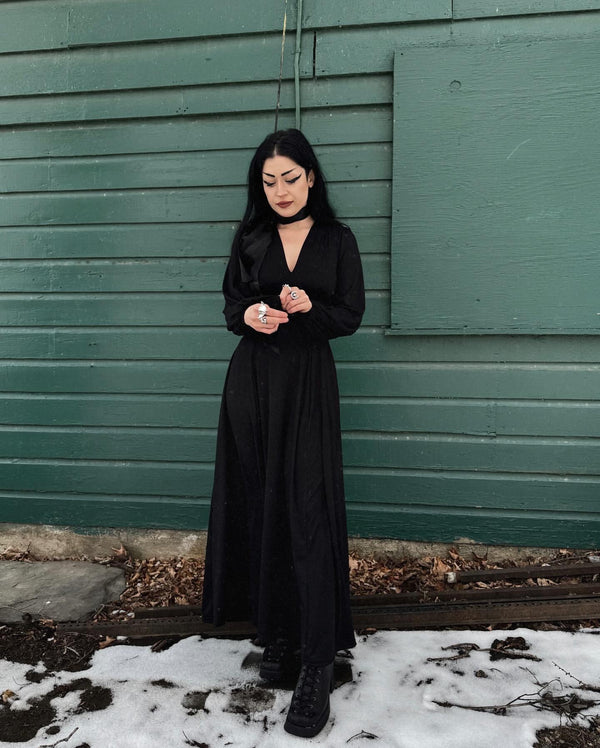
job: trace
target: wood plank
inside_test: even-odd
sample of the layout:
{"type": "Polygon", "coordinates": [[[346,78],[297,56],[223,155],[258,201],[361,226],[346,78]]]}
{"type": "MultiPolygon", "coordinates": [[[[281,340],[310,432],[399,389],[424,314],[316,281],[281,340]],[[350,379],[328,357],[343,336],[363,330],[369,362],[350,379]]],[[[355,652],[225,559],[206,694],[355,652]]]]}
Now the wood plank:
{"type": "Polygon", "coordinates": [[[397,60],[397,87],[415,102],[410,110],[398,105],[396,139],[402,141],[404,157],[396,169],[398,203],[392,230],[395,251],[392,281],[395,301],[392,312],[392,327],[416,334],[438,331],[461,333],[599,333],[600,325],[596,301],[600,267],[593,259],[596,243],[595,223],[591,218],[600,199],[595,167],[600,151],[595,145],[596,110],[588,101],[588,84],[593,86],[600,64],[597,41],[581,40],[463,46],[443,49],[406,50],[397,60]],[[540,139],[537,124],[546,121],[548,132],[540,139]],[[560,70],[561,89],[557,96],[554,70],[560,70]],[[459,142],[452,134],[461,130],[459,142]]]}
{"type": "Polygon", "coordinates": [[[49,524],[88,528],[125,527],[137,527],[142,516],[145,527],[162,529],[169,525],[174,528],[205,529],[208,523],[209,499],[183,498],[170,496],[152,497],[137,497],[113,495],[103,496],[96,494],[74,494],[70,496],[53,492],[42,493],[22,492],[7,493],[3,491],[0,495],[3,509],[3,521],[16,523],[49,524]]]}
{"type": "Polygon", "coordinates": [[[187,463],[210,462],[215,459],[216,429],[186,428],[140,428],[136,426],[116,428],[112,427],[47,427],[41,426],[29,427],[21,425],[13,428],[0,426],[0,453],[3,459],[27,460],[98,461],[114,461],[118,462],[135,461],[139,463],[159,462],[168,463],[187,463]]]}
{"type": "MultiPolygon", "coordinates": [[[[45,295],[10,294],[0,295],[0,325],[25,327],[36,326],[43,327],[66,326],[113,326],[117,324],[125,326],[214,326],[219,327],[223,325],[223,301],[221,293],[198,293],[190,292],[183,294],[162,292],[158,293],[122,294],[106,293],[95,296],[53,293],[45,295]]],[[[369,291],[367,295],[367,307],[363,320],[366,325],[389,326],[389,292],[369,291]]]]}
{"type": "Polygon", "coordinates": [[[563,402],[555,403],[545,400],[540,402],[457,399],[442,400],[434,398],[413,399],[403,398],[348,398],[342,400],[342,427],[347,430],[385,432],[457,434],[489,436],[572,437],[600,437],[600,402],[563,402]]]}
{"type": "MultiPolygon", "coordinates": [[[[137,188],[245,186],[248,168],[255,149],[241,149],[234,151],[215,151],[78,158],[40,159],[21,159],[0,161],[0,190],[5,194],[20,192],[133,189],[137,188]]],[[[392,153],[390,144],[354,144],[316,147],[316,153],[329,182],[378,180],[390,180],[392,176],[392,153]]]]}
{"type": "Polygon", "coordinates": [[[455,542],[466,537],[474,542],[493,545],[515,545],[556,548],[566,547],[587,549],[595,546],[600,528],[600,520],[596,517],[563,516],[558,512],[541,517],[528,513],[483,515],[477,511],[454,514],[444,513],[442,522],[439,514],[435,517],[418,507],[410,508],[405,507],[391,508],[383,513],[381,507],[348,506],[348,528],[350,535],[361,537],[393,537],[420,541],[455,542]]]}
{"type": "MultiPolygon", "coordinates": [[[[597,439],[541,439],[537,437],[515,439],[501,438],[479,438],[403,435],[346,432],[343,436],[344,464],[348,467],[367,467],[419,470],[473,471],[513,473],[534,472],[548,476],[554,474],[591,475],[600,463],[600,446],[597,439]]],[[[182,428],[94,427],[21,427],[0,427],[0,452],[4,459],[24,459],[82,461],[123,461],[179,463],[188,462],[209,462],[215,458],[216,429],[182,428]]]]}
{"type": "MultiPolygon", "coordinates": [[[[489,544],[584,548],[594,547],[600,530],[600,523],[597,517],[578,518],[576,514],[565,515],[558,512],[549,512],[542,516],[529,513],[502,513],[500,521],[497,514],[461,510],[444,514],[444,522],[435,521],[434,517],[439,515],[438,509],[434,515],[428,507],[391,507],[354,503],[348,505],[348,524],[350,535],[364,537],[387,537],[430,541],[453,542],[466,536],[477,542],[489,544]]],[[[88,494],[82,496],[74,513],[74,497],[50,492],[43,495],[33,493],[3,491],[0,495],[5,521],[65,525],[80,527],[135,527],[143,513],[145,528],[206,529],[208,518],[208,500],[179,498],[170,496],[146,497],[88,494]]]]}
{"type": "MultiPolygon", "coordinates": [[[[267,112],[273,109],[276,99],[276,83],[271,80],[236,84],[219,84],[191,86],[175,86],[158,89],[61,94],[55,93],[23,98],[13,97],[0,99],[0,120],[6,125],[103,121],[165,117],[173,118],[182,116],[267,112]]],[[[381,105],[391,105],[393,98],[391,74],[374,74],[331,79],[302,79],[300,83],[301,102],[304,109],[381,105]]],[[[295,107],[295,87],[291,81],[283,81],[281,91],[281,109],[288,118],[295,107]]]]}
{"type": "Polygon", "coordinates": [[[220,395],[198,396],[186,396],[119,394],[37,394],[33,393],[10,395],[3,392],[0,396],[0,409],[3,423],[18,426],[38,426],[44,424],[55,426],[120,427],[161,427],[184,428],[213,427],[217,426],[220,404],[220,395]]]}
{"type": "MultiPolygon", "coordinates": [[[[30,327],[4,328],[2,332],[2,356],[7,359],[173,359],[227,360],[240,338],[226,331],[222,317],[213,327],[197,326],[175,327],[68,327],[64,328],[30,327]]],[[[380,361],[402,363],[438,362],[459,363],[466,361],[486,363],[528,363],[549,364],[569,361],[573,363],[596,363],[598,358],[597,341],[593,338],[507,338],[500,336],[469,338],[444,338],[435,336],[429,339],[385,335],[385,330],[365,324],[353,336],[332,340],[331,344],[337,360],[352,363],[380,361]]],[[[540,412],[536,412],[536,403],[518,399],[508,402],[486,402],[486,407],[502,407],[509,414],[502,421],[505,429],[513,417],[519,425],[531,421],[533,428],[547,428],[548,415],[543,413],[543,401],[540,412]]],[[[582,423],[588,423],[587,410],[592,403],[567,403],[564,417],[568,419],[571,406],[578,409],[582,423]]],[[[557,392],[550,400],[560,398],[563,393],[557,392]]],[[[461,401],[458,406],[466,406],[468,401],[461,401]]],[[[557,407],[562,407],[562,400],[557,400],[557,407]]],[[[476,400],[473,407],[480,407],[476,400]]],[[[498,419],[496,428],[501,427],[498,419]]]]}
{"type": "MultiPolygon", "coordinates": [[[[228,116],[180,117],[138,122],[91,123],[83,128],[78,124],[13,129],[4,131],[0,144],[0,159],[93,156],[121,154],[179,152],[255,148],[273,128],[273,113],[269,112],[233,114],[228,116]]],[[[315,109],[303,113],[303,131],[314,146],[354,143],[390,143],[392,139],[392,106],[370,106],[358,108],[342,106],[332,110],[315,109]]],[[[290,112],[281,112],[280,128],[293,127],[296,121],[290,112]]]]}
{"type": "MultiPolygon", "coordinates": [[[[221,288],[228,258],[201,258],[105,260],[31,261],[0,261],[0,274],[3,284],[3,292],[32,293],[73,292],[89,293],[118,292],[194,292],[211,291],[218,292],[221,288]]],[[[385,255],[366,255],[363,262],[366,288],[378,290],[389,290],[389,257],[385,255]]]]}
{"type": "Polygon", "coordinates": [[[388,24],[449,19],[452,17],[452,0],[406,0],[400,4],[395,0],[369,0],[354,4],[340,5],[333,3],[314,3],[307,6],[303,22],[303,28],[310,28],[360,26],[365,26],[379,24],[388,24]]]}
{"type": "Polygon", "coordinates": [[[24,359],[50,359],[67,360],[74,359],[97,360],[171,359],[186,360],[227,360],[231,355],[240,338],[225,330],[224,319],[219,327],[133,327],[128,328],[116,326],[105,328],[74,327],[60,328],[4,328],[2,332],[2,358],[15,360],[24,359]]]}
{"type": "MultiPolygon", "coordinates": [[[[0,53],[29,50],[135,42],[169,39],[214,37],[275,32],[280,32],[283,24],[283,8],[267,0],[236,6],[235,14],[223,2],[199,3],[192,0],[171,0],[167,6],[163,0],[150,0],[123,3],[116,0],[85,2],[7,2],[3,4],[3,27],[0,36],[0,53]]],[[[305,4],[302,24],[305,29],[335,26],[410,22],[451,18],[451,0],[410,0],[400,5],[393,0],[371,0],[346,7],[343,12],[336,7],[305,4]]],[[[296,10],[290,6],[287,17],[288,31],[296,31],[296,10]]]]}
{"type": "Polygon", "coordinates": [[[388,331],[364,326],[353,336],[332,341],[333,350],[339,360],[355,361],[437,362],[540,363],[595,363],[598,359],[598,344],[595,336],[505,336],[501,335],[461,336],[413,336],[389,335],[388,331]]]}
{"type": "MultiPolygon", "coordinates": [[[[196,498],[210,496],[213,468],[211,464],[177,463],[156,463],[97,461],[25,460],[0,460],[0,468],[3,478],[2,491],[56,493],[70,494],[77,503],[71,502],[71,511],[86,513],[86,494],[110,494],[113,502],[127,504],[127,496],[140,494],[164,498],[163,512],[168,515],[169,497],[196,498]]],[[[140,516],[136,513],[144,510],[144,504],[138,505],[135,515],[139,524],[140,516]]],[[[100,524],[110,526],[110,512],[100,524]]],[[[27,510],[21,511],[24,517],[21,521],[26,522],[27,510]]],[[[3,521],[10,521],[4,513],[5,507],[3,503],[3,521]]],[[[29,521],[40,522],[39,518],[29,521]]]]}
{"type": "Polygon", "coordinates": [[[2,23],[0,27],[0,53],[54,49],[65,48],[68,44],[69,4],[64,2],[29,2],[25,3],[16,1],[2,3],[2,23]]]}
{"type": "Polygon", "coordinates": [[[343,436],[344,464],[353,467],[370,467],[418,470],[473,471],[491,473],[538,473],[548,475],[596,475],[600,464],[600,443],[597,439],[536,437],[466,437],[461,435],[415,434],[403,434],[347,432],[343,436]]]}
{"type": "Polygon", "coordinates": [[[453,364],[418,364],[384,363],[373,364],[366,363],[341,363],[338,367],[338,377],[342,393],[349,396],[411,397],[430,397],[434,392],[436,397],[449,398],[555,399],[559,392],[562,400],[596,400],[598,391],[598,377],[600,373],[600,366],[596,364],[583,365],[555,365],[453,364]]]}
{"type": "Polygon", "coordinates": [[[557,2],[553,0],[502,0],[491,5],[483,0],[454,0],[452,14],[454,19],[480,18],[485,17],[512,16],[528,14],[559,13],[578,11],[596,10],[600,9],[600,2],[596,0],[561,0],[557,2]]]}
{"type": "MultiPolygon", "coordinates": [[[[123,190],[49,193],[19,193],[5,196],[0,204],[0,225],[10,226],[29,225],[67,225],[129,223],[147,223],[153,221],[171,223],[197,221],[233,221],[243,214],[247,191],[242,187],[202,187],[196,188],[141,190],[123,190]]],[[[389,217],[391,213],[391,181],[367,181],[363,182],[342,182],[331,184],[332,203],[338,214],[349,217],[389,217]]]]}
{"type": "MultiPolygon", "coordinates": [[[[154,43],[105,47],[101,52],[90,46],[58,52],[41,52],[2,55],[3,76],[0,80],[0,95],[5,97],[43,94],[49,91],[61,93],[125,90],[190,85],[278,80],[281,54],[281,33],[203,39],[165,40],[154,43]]],[[[312,54],[305,53],[301,60],[300,76],[312,75],[312,56],[313,34],[308,32],[303,35],[304,43],[312,54]]],[[[283,76],[293,80],[294,45],[287,45],[285,51],[283,76]]],[[[114,26],[103,23],[102,28],[113,30],[114,26]]]]}
{"type": "MultiPolygon", "coordinates": [[[[149,223],[90,226],[40,226],[0,227],[0,259],[86,258],[187,257],[228,257],[237,222],[224,222],[178,222],[176,227],[171,223],[149,223]]],[[[390,243],[390,220],[385,217],[370,218],[352,218],[350,223],[359,244],[362,256],[371,252],[379,254],[389,253],[390,243]]],[[[340,215],[340,220],[347,222],[347,217],[340,215]]]]}
{"type": "MultiPolygon", "coordinates": [[[[341,400],[342,428],[347,431],[382,432],[401,434],[437,433],[467,435],[553,437],[600,437],[600,403],[558,402],[443,400],[432,398],[417,399],[343,396],[341,400]]],[[[130,394],[57,395],[29,393],[25,395],[4,393],[0,395],[1,423],[15,425],[90,426],[143,426],[185,428],[214,427],[217,423],[220,398],[219,394],[199,396],[140,395],[130,394]]],[[[224,340],[236,343],[238,339],[230,335],[224,340]]],[[[230,351],[223,351],[223,358],[228,357],[230,351]]],[[[202,350],[201,346],[193,344],[196,351],[202,350]]]]}
{"type": "MultiPolygon", "coordinates": [[[[506,399],[555,399],[558,391],[562,400],[597,401],[599,365],[531,365],[527,367],[484,365],[440,365],[429,367],[425,365],[368,362],[360,364],[340,362],[337,367],[341,394],[350,397],[431,397],[433,392],[437,398],[498,398],[500,392],[506,399]]],[[[119,362],[103,361],[72,361],[6,362],[0,369],[0,392],[61,393],[154,393],[208,395],[221,393],[227,361],[162,361],[148,360],[119,362]]]]}
{"type": "MultiPolygon", "coordinates": [[[[596,39],[600,29],[600,16],[597,12],[535,15],[526,18],[526,24],[522,17],[497,18],[492,22],[486,19],[478,20],[459,20],[452,23],[393,25],[365,28],[352,28],[330,29],[318,32],[317,39],[315,69],[318,76],[366,75],[388,73],[393,70],[393,58],[396,50],[424,46],[439,47],[443,45],[488,43],[492,44],[508,44],[512,42],[566,39],[596,39]]],[[[411,99],[403,98],[409,105],[411,99]]],[[[495,9],[498,4],[489,6],[495,9]]]]}
{"type": "Polygon", "coordinates": [[[579,514],[582,521],[599,514],[597,498],[600,482],[599,476],[563,476],[536,474],[483,473],[479,472],[399,470],[347,467],[345,471],[346,498],[349,504],[360,503],[382,507],[382,511],[393,511],[395,506],[409,512],[418,507],[434,515],[441,512],[454,513],[480,511],[482,515],[496,516],[496,522],[501,522],[500,516],[510,511],[521,511],[541,518],[556,511],[566,516],[579,514]]]}

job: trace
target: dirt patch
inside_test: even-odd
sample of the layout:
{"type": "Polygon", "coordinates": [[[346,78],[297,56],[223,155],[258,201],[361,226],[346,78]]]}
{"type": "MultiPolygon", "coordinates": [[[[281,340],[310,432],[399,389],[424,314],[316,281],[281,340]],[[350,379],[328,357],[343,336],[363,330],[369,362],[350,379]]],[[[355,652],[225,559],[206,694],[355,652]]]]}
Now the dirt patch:
{"type": "Polygon", "coordinates": [[[275,694],[271,691],[253,685],[250,685],[239,688],[232,689],[229,702],[224,711],[237,714],[252,715],[258,712],[266,711],[272,707],[275,701],[275,694]]]}
{"type": "Polygon", "coordinates": [[[56,710],[52,703],[53,699],[62,698],[72,692],[80,691],[79,704],[73,713],[78,714],[106,709],[112,702],[112,692],[108,689],[98,686],[94,686],[88,678],[80,678],[69,683],[55,686],[52,690],[43,696],[28,701],[29,709],[12,710],[9,704],[0,705],[0,741],[9,742],[26,742],[35,737],[41,728],[49,726],[46,735],[58,734],[60,727],[52,724],[56,718],[56,710]]]}
{"type": "MultiPolygon", "coordinates": [[[[27,664],[35,665],[42,662],[48,671],[57,671],[61,670],[73,672],[89,668],[91,659],[102,638],[94,635],[71,633],[57,634],[52,623],[31,621],[12,625],[7,625],[0,628],[0,659],[27,664]]],[[[30,681],[38,675],[31,676],[30,681]]]]}
{"type": "Polygon", "coordinates": [[[45,697],[32,702],[29,709],[15,711],[10,709],[9,705],[0,705],[0,741],[7,742],[26,742],[34,738],[40,729],[52,723],[56,715],[55,710],[45,697]]]}
{"type": "Polygon", "coordinates": [[[576,726],[565,726],[554,728],[548,728],[538,731],[536,735],[537,740],[532,748],[600,748],[600,734],[598,725],[594,724],[590,727],[576,726]]]}

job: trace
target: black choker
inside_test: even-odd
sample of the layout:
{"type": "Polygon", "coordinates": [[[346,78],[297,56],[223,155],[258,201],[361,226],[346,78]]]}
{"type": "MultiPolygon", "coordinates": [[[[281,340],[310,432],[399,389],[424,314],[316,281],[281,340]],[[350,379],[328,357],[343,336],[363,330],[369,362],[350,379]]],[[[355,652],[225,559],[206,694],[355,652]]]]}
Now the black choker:
{"type": "Polygon", "coordinates": [[[302,220],[309,216],[310,212],[307,205],[299,211],[294,215],[290,217],[284,217],[276,213],[276,219],[277,223],[282,224],[288,224],[302,220]]]}

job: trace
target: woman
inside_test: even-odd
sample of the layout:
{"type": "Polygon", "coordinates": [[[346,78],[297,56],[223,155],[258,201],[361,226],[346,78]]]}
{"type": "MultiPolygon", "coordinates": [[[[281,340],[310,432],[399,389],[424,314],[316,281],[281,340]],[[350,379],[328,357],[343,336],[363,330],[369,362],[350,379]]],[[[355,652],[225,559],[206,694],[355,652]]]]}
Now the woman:
{"type": "Polygon", "coordinates": [[[302,666],[285,724],[287,732],[307,737],[317,734],[328,720],[335,651],[355,645],[349,603],[348,554],[342,471],[339,402],[335,367],[328,340],[355,332],[364,312],[364,289],[359,252],[351,231],[335,220],[318,160],[302,132],[293,129],[270,134],[256,151],[249,168],[247,209],[236,234],[223,285],[227,329],[243,337],[231,359],[224,390],[219,425],[213,494],[208,536],[203,609],[204,620],[214,623],[251,618],[265,647],[260,671],[261,677],[274,680],[289,674],[298,648],[302,666]]]}

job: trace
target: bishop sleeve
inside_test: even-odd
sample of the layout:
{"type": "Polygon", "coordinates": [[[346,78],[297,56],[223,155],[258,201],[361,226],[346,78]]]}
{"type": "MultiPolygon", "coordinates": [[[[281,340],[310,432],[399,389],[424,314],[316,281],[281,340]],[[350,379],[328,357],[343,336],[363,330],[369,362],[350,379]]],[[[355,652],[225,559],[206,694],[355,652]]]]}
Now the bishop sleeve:
{"type": "Polygon", "coordinates": [[[244,315],[247,308],[252,305],[264,301],[269,307],[281,309],[281,303],[278,295],[256,295],[251,291],[250,284],[242,282],[240,265],[239,248],[234,244],[224,277],[222,289],[225,300],[225,306],[223,311],[226,321],[227,329],[237,335],[253,334],[260,335],[244,322],[244,315]]]}
{"type": "Polygon", "coordinates": [[[365,296],[362,266],[356,239],[349,228],[344,227],[341,237],[338,257],[336,286],[334,294],[326,301],[311,298],[312,306],[311,310],[305,313],[297,313],[293,315],[293,321],[302,331],[304,337],[316,340],[325,340],[350,335],[359,328],[365,309],[365,296]]]}

